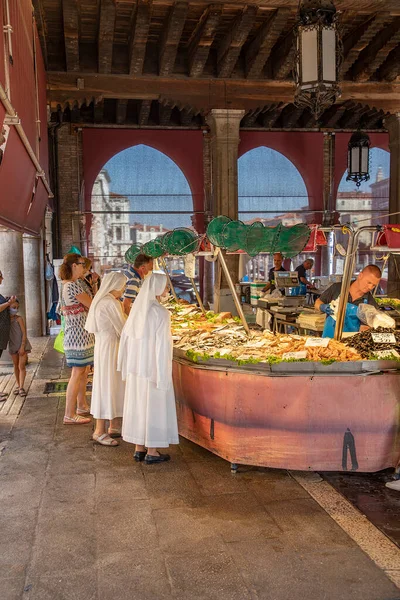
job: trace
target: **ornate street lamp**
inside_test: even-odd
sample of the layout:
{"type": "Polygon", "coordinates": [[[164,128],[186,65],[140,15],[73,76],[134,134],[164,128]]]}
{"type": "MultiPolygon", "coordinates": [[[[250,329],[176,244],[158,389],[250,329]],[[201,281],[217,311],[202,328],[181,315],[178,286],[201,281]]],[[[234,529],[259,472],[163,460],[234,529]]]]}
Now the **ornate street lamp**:
{"type": "Polygon", "coordinates": [[[346,180],[355,182],[357,187],[360,187],[361,182],[370,180],[369,167],[369,156],[370,140],[368,135],[359,131],[354,133],[351,137],[348,144],[348,174],[346,180]]]}
{"type": "Polygon", "coordinates": [[[295,77],[296,87],[294,103],[300,107],[308,107],[317,119],[322,112],[335,103],[341,93],[338,82],[339,78],[339,70],[343,56],[342,47],[337,25],[337,15],[333,0],[300,0],[298,16],[298,22],[295,32],[296,58],[295,63],[295,77]]]}

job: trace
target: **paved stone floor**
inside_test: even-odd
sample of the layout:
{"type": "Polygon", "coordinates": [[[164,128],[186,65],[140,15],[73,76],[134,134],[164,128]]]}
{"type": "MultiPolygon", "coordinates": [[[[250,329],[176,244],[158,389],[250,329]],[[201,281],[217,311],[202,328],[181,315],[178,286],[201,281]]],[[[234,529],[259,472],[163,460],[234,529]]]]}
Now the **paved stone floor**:
{"type": "Polygon", "coordinates": [[[227,463],[184,439],[171,452],[173,460],[169,464],[149,466],[133,463],[131,446],[123,442],[119,448],[107,448],[96,445],[90,440],[91,426],[62,426],[64,397],[42,395],[46,382],[69,376],[60,356],[41,340],[35,340],[35,348],[29,368],[31,382],[27,399],[13,414],[0,409],[0,600],[354,600],[400,600],[400,590],[290,474],[277,470],[247,468],[232,476],[227,463]]]}

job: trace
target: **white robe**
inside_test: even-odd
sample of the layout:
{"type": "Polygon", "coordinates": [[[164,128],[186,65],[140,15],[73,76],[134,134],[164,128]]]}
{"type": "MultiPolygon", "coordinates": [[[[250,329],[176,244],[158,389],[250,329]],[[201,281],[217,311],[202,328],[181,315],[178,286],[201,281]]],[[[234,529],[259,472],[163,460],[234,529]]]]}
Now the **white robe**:
{"type": "Polygon", "coordinates": [[[165,448],[172,444],[179,444],[178,429],[172,375],[172,359],[173,347],[170,326],[170,313],[156,301],[149,307],[144,337],[139,340],[126,337],[124,345],[121,349],[124,356],[120,357],[120,366],[126,378],[126,382],[122,434],[123,439],[128,442],[152,448],[165,448]]]}
{"type": "Polygon", "coordinates": [[[94,361],[94,373],[91,406],[91,413],[95,419],[114,419],[123,415],[125,384],[122,379],[121,373],[117,371],[117,365],[120,335],[126,320],[120,302],[110,294],[100,300],[96,309],[96,318],[101,327],[101,331],[96,331],[95,336],[94,361]]]}

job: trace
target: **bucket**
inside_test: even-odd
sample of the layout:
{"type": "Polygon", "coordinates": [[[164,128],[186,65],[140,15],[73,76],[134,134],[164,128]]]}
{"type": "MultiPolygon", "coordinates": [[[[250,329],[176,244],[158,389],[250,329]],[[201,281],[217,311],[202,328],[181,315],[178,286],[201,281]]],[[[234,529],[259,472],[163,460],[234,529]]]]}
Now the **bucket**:
{"type": "Polygon", "coordinates": [[[256,306],[257,306],[258,302],[258,300],[263,294],[262,289],[265,287],[266,283],[265,281],[255,281],[250,284],[250,304],[256,306]]]}

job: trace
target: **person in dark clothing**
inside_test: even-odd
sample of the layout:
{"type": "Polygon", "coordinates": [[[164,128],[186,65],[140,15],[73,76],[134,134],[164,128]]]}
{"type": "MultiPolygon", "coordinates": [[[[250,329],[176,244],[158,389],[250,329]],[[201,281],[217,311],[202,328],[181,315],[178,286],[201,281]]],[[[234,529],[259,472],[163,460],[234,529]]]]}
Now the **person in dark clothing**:
{"type": "MultiPolygon", "coordinates": [[[[275,272],[280,271],[285,272],[286,270],[282,267],[283,261],[283,255],[279,252],[273,255],[274,266],[270,269],[268,277],[268,282],[262,291],[264,292],[271,291],[271,292],[275,290],[275,272]]],[[[284,294],[284,289],[283,292],[284,294]]]]}
{"type": "Polygon", "coordinates": [[[302,264],[298,266],[295,270],[298,274],[299,278],[299,282],[305,285],[310,285],[310,283],[307,278],[307,274],[306,272],[312,268],[315,262],[311,259],[306,259],[302,264]]]}
{"type": "MultiPolygon", "coordinates": [[[[0,294],[0,358],[4,349],[6,349],[9,342],[10,330],[10,316],[9,307],[13,304],[17,297],[13,296],[8,299],[0,294]]],[[[8,394],[0,393],[0,401],[1,401],[8,397],[8,394]]],[[[3,282],[3,276],[0,271],[0,284],[4,283],[3,282]]]]}
{"type": "MultiPolygon", "coordinates": [[[[352,282],[350,286],[343,330],[345,332],[354,332],[359,331],[362,326],[360,321],[357,316],[357,307],[361,304],[369,304],[378,309],[378,305],[370,292],[376,287],[380,280],[381,276],[381,270],[375,265],[367,265],[361,272],[356,279],[352,282]]],[[[336,321],[331,317],[333,310],[330,304],[340,296],[341,288],[342,283],[335,283],[323,292],[320,297],[315,303],[315,308],[327,315],[323,335],[323,337],[333,337],[336,324],[336,321]]]]}

